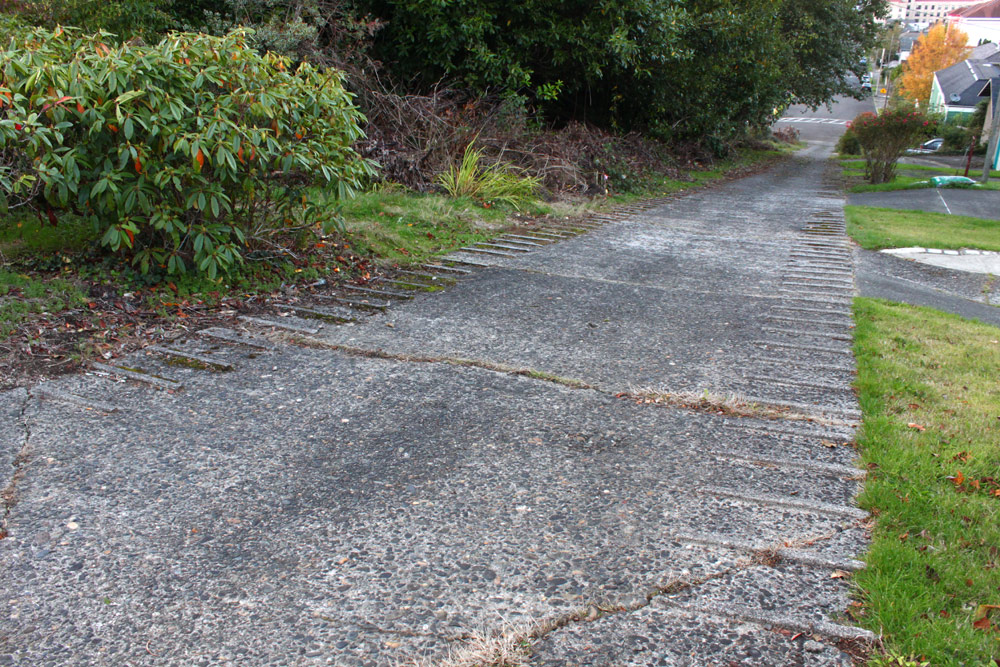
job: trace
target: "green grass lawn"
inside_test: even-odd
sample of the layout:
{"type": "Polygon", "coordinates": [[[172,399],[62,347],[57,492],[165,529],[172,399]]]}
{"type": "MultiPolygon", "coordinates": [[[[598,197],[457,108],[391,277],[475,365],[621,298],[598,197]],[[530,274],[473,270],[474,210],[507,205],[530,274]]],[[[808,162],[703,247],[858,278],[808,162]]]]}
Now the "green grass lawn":
{"type": "MultiPolygon", "coordinates": [[[[934,166],[909,164],[900,162],[897,167],[897,171],[902,172],[921,172],[926,174],[926,178],[936,175],[964,175],[964,168],[951,168],[934,166]]],[[[864,160],[858,159],[852,160],[841,160],[840,163],[844,168],[860,172],[863,174],[865,166],[864,160]]],[[[976,169],[970,169],[970,177],[976,179],[982,176],[982,167],[976,169]]],[[[990,175],[991,178],[1000,178],[1000,170],[991,170],[990,175]]]]}
{"type": "MultiPolygon", "coordinates": [[[[891,183],[874,184],[863,183],[851,186],[848,191],[854,193],[875,192],[881,192],[916,189],[925,189],[935,187],[929,183],[928,177],[921,177],[901,175],[897,175],[891,183]]],[[[1000,181],[991,181],[987,183],[968,186],[968,189],[994,191],[1000,190],[1000,181]]],[[[862,176],[864,172],[858,172],[856,176],[862,176]]]]}
{"type": "Polygon", "coordinates": [[[939,213],[858,206],[846,206],[845,212],[848,234],[864,248],[874,250],[889,248],[914,246],[945,249],[971,248],[1000,251],[1000,221],[939,213]]]}
{"type": "Polygon", "coordinates": [[[855,351],[858,362],[857,386],[865,421],[857,439],[863,463],[870,473],[858,502],[875,516],[872,546],[866,558],[868,566],[854,577],[863,605],[859,622],[885,637],[890,655],[929,661],[931,665],[991,665],[1000,655],[1000,381],[1000,329],[925,308],[860,298],[855,301],[855,351]]]}
{"type": "Polygon", "coordinates": [[[30,255],[39,255],[57,252],[74,252],[84,249],[100,236],[90,224],[73,215],[63,215],[57,225],[42,222],[35,216],[25,213],[11,213],[0,221],[0,259],[13,260],[20,259],[30,255]]]}
{"type": "Polygon", "coordinates": [[[6,339],[22,322],[43,316],[47,313],[55,313],[82,306],[86,300],[86,296],[74,282],[61,278],[41,278],[11,272],[0,269],[0,341],[6,339]]]}
{"type": "MultiPolygon", "coordinates": [[[[842,174],[848,183],[848,191],[854,193],[892,191],[932,187],[929,181],[930,177],[941,175],[951,176],[964,174],[964,169],[920,165],[898,164],[896,174],[892,182],[873,185],[864,181],[864,174],[865,162],[861,160],[840,160],[840,164],[843,168],[842,174]]],[[[969,187],[985,190],[1000,190],[1000,180],[991,180],[985,184],[969,187]]],[[[981,170],[970,170],[970,178],[978,181],[982,174],[981,170]]],[[[991,171],[991,179],[1000,179],[1000,171],[991,171]]]]}

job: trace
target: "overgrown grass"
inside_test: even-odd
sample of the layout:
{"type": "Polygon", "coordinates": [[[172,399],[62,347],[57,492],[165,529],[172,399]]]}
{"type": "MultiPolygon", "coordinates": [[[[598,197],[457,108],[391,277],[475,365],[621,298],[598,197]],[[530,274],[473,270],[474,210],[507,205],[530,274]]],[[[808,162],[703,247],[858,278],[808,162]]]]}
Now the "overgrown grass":
{"type": "MultiPolygon", "coordinates": [[[[842,174],[848,184],[848,191],[854,193],[891,191],[928,188],[933,187],[928,180],[933,176],[964,176],[964,168],[935,167],[923,165],[898,164],[896,174],[892,182],[874,185],[863,181],[865,165],[864,160],[839,160],[843,169],[842,174]]],[[[980,190],[1000,190],[1000,181],[992,180],[986,183],[968,187],[980,190]]],[[[981,170],[970,170],[970,178],[977,181],[981,176],[981,170]]],[[[991,178],[1000,178],[1000,171],[991,171],[991,178]]]]}
{"type": "Polygon", "coordinates": [[[86,295],[71,281],[59,278],[41,279],[0,269],[0,341],[6,339],[22,322],[42,315],[80,307],[86,302],[86,295]]]}
{"type": "Polygon", "coordinates": [[[769,162],[792,153],[802,148],[805,144],[794,145],[781,142],[772,142],[771,148],[745,149],[733,157],[718,161],[710,168],[705,168],[688,171],[686,179],[673,178],[662,175],[650,177],[641,183],[631,187],[629,193],[613,194],[606,199],[607,203],[614,205],[626,204],[643,199],[668,195],[694,188],[701,187],[726,178],[732,173],[752,166],[769,162]]]}
{"type": "Polygon", "coordinates": [[[971,248],[1000,251],[1000,220],[992,220],[930,212],[859,206],[846,206],[845,213],[848,234],[864,248],[874,250],[886,248],[918,246],[945,249],[971,248]]]}
{"type": "Polygon", "coordinates": [[[536,200],[540,184],[540,178],[520,173],[510,166],[502,163],[483,165],[483,152],[470,144],[466,147],[461,164],[451,166],[448,170],[439,175],[438,182],[451,198],[469,198],[492,204],[503,204],[518,210],[536,200]]]}
{"type": "Polygon", "coordinates": [[[1000,579],[1000,382],[1000,329],[925,308],[861,298],[855,301],[855,351],[858,361],[857,387],[865,420],[858,439],[863,463],[871,471],[859,501],[876,519],[867,568],[855,575],[863,605],[859,622],[884,636],[892,654],[918,657],[935,665],[987,665],[1000,656],[1000,606],[1000,579]]]}
{"type": "MultiPolygon", "coordinates": [[[[926,172],[929,176],[938,175],[964,175],[964,168],[953,168],[924,165],[919,165],[900,162],[897,167],[897,171],[908,172],[926,172]]],[[[859,170],[863,172],[865,165],[864,160],[858,159],[853,160],[841,160],[841,165],[846,169],[859,170]]],[[[982,175],[982,166],[978,168],[974,168],[970,170],[970,177],[977,178],[982,175]]],[[[1000,170],[991,170],[990,175],[991,178],[1000,178],[1000,170]]]]}
{"type": "Polygon", "coordinates": [[[73,215],[63,215],[57,225],[42,223],[35,216],[25,213],[12,213],[5,219],[0,221],[0,259],[15,260],[27,255],[57,251],[72,252],[82,250],[95,241],[99,236],[92,226],[73,215]]]}
{"type": "MultiPolygon", "coordinates": [[[[358,254],[372,255],[390,263],[406,264],[423,262],[438,254],[479,241],[484,241],[517,224],[521,217],[508,207],[500,205],[485,205],[467,197],[453,199],[440,194],[416,193],[393,186],[360,195],[340,205],[340,214],[343,219],[345,237],[358,254]]],[[[572,207],[546,204],[537,200],[523,206],[523,214],[528,217],[571,211],[572,207]]]]}

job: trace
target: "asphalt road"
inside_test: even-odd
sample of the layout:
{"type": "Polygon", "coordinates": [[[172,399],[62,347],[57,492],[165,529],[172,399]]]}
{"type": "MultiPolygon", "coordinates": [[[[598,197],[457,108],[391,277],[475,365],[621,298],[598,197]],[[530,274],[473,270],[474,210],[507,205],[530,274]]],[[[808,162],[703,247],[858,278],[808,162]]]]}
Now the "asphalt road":
{"type": "Polygon", "coordinates": [[[866,206],[925,211],[1000,220],[1000,191],[928,188],[900,191],[861,193],[849,193],[846,202],[851,205],[866,206]]]}

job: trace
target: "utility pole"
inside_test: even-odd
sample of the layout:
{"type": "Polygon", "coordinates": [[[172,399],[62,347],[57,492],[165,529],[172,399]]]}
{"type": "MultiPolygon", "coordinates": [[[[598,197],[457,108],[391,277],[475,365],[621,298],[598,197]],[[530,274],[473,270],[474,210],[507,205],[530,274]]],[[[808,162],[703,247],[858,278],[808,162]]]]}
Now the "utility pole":
{"type": "MultiPolygon", "coordinates": [[[[1000,109],[994,108],[990,136],[986,155],[984,159],[984,167],[981,182],[985,184],[989,181],[990,172],[993,166],[993,162],[997,149],[998,136],[1000,136],[1000,109]]],[[[990,85],[994,85],[997,81],[995,78],[990,85]]],[[[1000,107],[999,103],[995,105],[995,107],[1000,107]]],[[[1000,98],[996,99],[1000,102],[1000,98]]]]}

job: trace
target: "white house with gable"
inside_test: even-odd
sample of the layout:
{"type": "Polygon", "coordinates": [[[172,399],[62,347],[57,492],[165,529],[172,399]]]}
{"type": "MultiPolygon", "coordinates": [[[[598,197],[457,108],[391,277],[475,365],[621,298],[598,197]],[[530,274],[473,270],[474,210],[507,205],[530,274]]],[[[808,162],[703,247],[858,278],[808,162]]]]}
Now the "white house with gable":
{"type": "Polygon", "coordinates": [[[986,2],[978,2],[971,6],[955,10],[948,15],[947,19],[949,27],[956,27],[968,35],[968,43],[974,46],[984,42],[991,42],[1000,44],[1000,0],[991,0],[986,2]]]}

